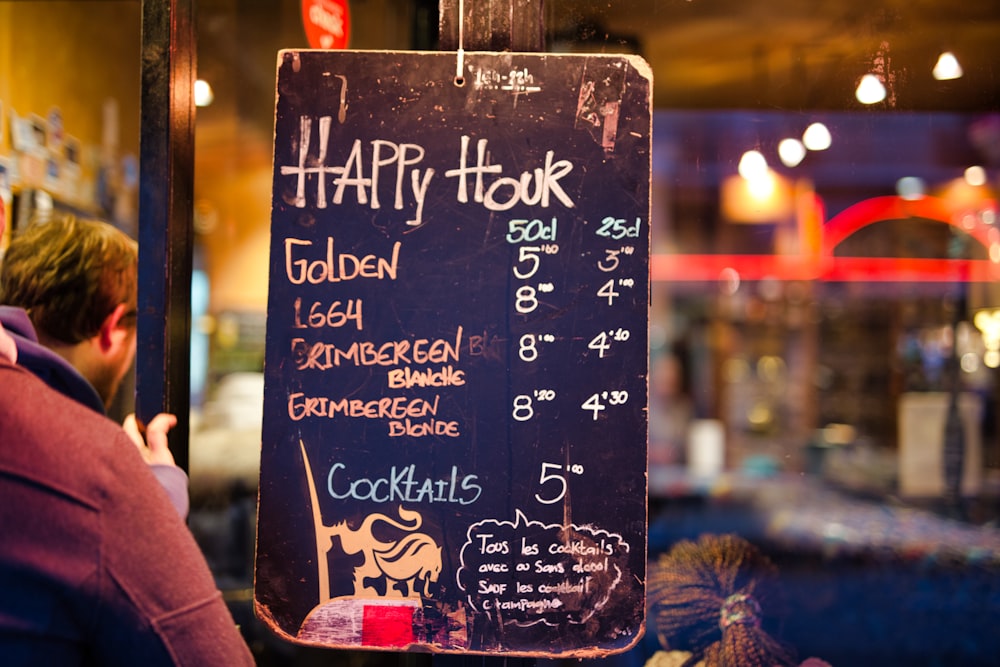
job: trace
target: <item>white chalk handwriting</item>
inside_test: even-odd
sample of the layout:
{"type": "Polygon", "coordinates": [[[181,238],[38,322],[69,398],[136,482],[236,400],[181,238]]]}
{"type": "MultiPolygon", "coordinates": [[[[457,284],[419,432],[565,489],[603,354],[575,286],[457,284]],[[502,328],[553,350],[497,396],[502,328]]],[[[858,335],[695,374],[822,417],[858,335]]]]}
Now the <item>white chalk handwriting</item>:
{"type": "MultiPolygon", "coordinates": [[[[394,210],[412,209],[412,216],[404,222],[409,226],[423,225],[423,211],[429,188],[437,172],[435,168],[421,165],[426,156],[426,149],[419,144],[378,139],[365,143],[355,138],[344,153],[340,146],[331,145],[332,116],[313,117],[304,115],[299,118],[297,137],[289,138],[297,154],[297,165],[279,165],[278,173],[295,179],[295,194],[291,202],[298,208],[313,206],[318,209],[342,205],[352,191],[354,203],[376,210],[382,208],[382,199],[388,191],[394,210]],[[313,147],[313,126],[318,123],[318,145],[313,147]]],[[[503,164],[493,164],[487,138],[476,141],[474,159],[470,159],[470,136],[462,135],[459,143],[458,166],[444,172],[444,177],[456,180],[455,195],[457,202],[465,204],[471,201],[490,211],[505,211],[519,204],[548,209],[557,202],[567,209],[576,205],[561,182],[575,167],[569,160],[556,158],[554,149],[547,151],[540,165],[513,175],[505,175],[503,164]]]]}

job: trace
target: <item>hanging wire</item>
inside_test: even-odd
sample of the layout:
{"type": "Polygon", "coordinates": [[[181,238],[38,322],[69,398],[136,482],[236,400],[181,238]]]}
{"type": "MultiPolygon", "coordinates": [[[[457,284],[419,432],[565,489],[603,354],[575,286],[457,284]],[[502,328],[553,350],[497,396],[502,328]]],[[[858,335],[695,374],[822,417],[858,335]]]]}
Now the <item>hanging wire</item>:
{"type": "Polygon", "coordinates": [[[455,83],[456,86],[464,86],[464,0],[459,0],[458,9],[458,37],[457,60],[455,83]]]}

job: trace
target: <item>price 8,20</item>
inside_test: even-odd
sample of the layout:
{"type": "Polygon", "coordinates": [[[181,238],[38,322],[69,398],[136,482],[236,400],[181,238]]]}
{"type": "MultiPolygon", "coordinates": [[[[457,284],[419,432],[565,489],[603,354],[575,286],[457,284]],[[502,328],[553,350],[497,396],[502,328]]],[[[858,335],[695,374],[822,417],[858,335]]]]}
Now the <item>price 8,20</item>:
{"type": "Polygon", "coordinates": [[[534,409],[533,405],[534,401],[543,402],[556,400],[556,392],[551,389],[538,389],[533,392],[533,395],[521,394],[514,397],[513,402],[512,417],[517,421],[529,421],[534,415],[534,409]]]}

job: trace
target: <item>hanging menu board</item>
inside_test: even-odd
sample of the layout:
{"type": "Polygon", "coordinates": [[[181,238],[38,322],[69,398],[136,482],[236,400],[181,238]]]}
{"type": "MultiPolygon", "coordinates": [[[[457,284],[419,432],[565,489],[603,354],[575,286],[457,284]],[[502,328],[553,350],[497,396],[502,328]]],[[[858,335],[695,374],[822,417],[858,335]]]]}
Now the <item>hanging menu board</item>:
{"type": "Polygon", "coordinates": [[[255,611],[275,632],[294,642],[332,647],[540,656],[596,656],[626,650],[642,635],[645,603],[647,383],[651,77],[639,57],[505,53],[282,51],[278,60],[264,406],[255,581],[255,611]]]}

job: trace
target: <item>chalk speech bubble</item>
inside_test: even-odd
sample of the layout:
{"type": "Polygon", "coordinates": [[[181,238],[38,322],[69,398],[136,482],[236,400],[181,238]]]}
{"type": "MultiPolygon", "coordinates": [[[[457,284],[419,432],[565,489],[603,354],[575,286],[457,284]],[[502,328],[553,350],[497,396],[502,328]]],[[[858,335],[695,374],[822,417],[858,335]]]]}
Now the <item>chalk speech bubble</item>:
{"type": "Polygon", "coordinates": [[[627,560],[630,548],[620,535],[589,525],[546,524],[529,519],[517,509],[514,522],[486,519],[470,525],[460,555],[460,565],[455,578],[472,610],[507,623],[526,626],[542,623],[552,626],[584,623],[601,611],[628,570],[627,560]]]}

